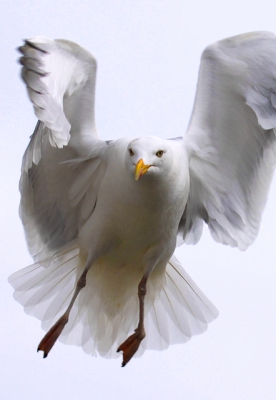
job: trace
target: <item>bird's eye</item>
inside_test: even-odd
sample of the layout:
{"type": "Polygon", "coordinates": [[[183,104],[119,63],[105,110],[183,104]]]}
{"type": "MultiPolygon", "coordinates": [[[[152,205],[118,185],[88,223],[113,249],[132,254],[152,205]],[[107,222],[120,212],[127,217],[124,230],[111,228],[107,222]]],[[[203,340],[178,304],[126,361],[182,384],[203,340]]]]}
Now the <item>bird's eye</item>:
{"type": "Polygon", "coordinates": [[[156,156],[160,158],[161,157],[163,156],[164,152],[163,150],[159,150],[156,152],[156,156]]]}
{"type": "Polygon", "coordinates": [[[130,156],[133,156],[134,154],[133,150],[130,148],[129,151],[130,156]]]}

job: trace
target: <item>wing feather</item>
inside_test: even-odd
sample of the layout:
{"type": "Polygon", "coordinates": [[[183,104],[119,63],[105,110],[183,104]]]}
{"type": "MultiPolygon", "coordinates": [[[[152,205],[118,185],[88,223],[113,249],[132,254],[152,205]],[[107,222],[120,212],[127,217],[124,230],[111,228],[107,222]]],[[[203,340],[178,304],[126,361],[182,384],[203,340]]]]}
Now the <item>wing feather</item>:
{"type": "Polygon", "coordinates": [[[59,249],[76,238],[79,230],[94,209],[100,184],[105,171],[104,156],[107,143],[97,138],[94,120],[94,100],[96,69],[96,62],[92,55],[74,43],[63,40],[52,40],[42,37],[36,37],[29,40],[19,49],[23,56],[19,59],[22,66],[22,77],[25,83],[36,114],[39,120],[23,158],[20,186],[21,195],[20,214],[24,226],[28,247],[35,261],[47,260],[59,249]],[[86,195],[89,191],[90,202],[86,195]]]}
{"type": "Polygon", "coordinates": [[[253,242],[258,232],[261,218],[275,166],[276,152],[276,140],[275,136],[276,118],[275,100],[276,96],[276,40],[274,34],[263,32],[237,36],[216,43],[205,50],[202,56],[196,99],[190,124],[184,140],[190,153],[190,194],[185,213],[180,224],[180,231],[187,243],[196,243],[201,236],[203,220],[207,223],[214,239],[222,243],[245,249],[253,242]]]}

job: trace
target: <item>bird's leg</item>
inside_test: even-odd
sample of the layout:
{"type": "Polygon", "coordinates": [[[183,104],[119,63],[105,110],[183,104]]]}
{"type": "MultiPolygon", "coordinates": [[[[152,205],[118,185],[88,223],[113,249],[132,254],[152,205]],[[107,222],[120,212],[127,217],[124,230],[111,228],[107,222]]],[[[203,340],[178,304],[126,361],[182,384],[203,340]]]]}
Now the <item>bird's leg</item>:
{"type": "Polygon", "coordinates": [[[43,351],[44,353],[43,358],[47,357],[49,352],[55,343],[68,321],[70,312],[75,301],[78,295],[82,288],[86,287],[86,277],[92,263],[90,262],[86,263],[86,267],[78,280],[73,296],[69,305],[66,311],[58,320],[50,330],[48,331],[39,344],[37,351],[43,351]]]}
{"type": "Polygon", "coordinates": [[[146,294],[146,286],[148,275],[144,275],[138,286],[139,310],[139,320],[138,325],[134,333],[126,339],[126,341],[121,344],[116,352],[123,351],[123,357],[122,368],[126,365],[137,351],[141,342],[146,336],[144,325],[144,298],[146,294]]]}

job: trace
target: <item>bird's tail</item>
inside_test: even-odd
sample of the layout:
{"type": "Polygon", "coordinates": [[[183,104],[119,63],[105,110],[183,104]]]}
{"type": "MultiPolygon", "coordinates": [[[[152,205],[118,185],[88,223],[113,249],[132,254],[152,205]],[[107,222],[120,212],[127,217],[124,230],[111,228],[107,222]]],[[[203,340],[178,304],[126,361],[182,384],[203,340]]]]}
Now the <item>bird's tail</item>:
{"type": "MultiPolygon", "coordinates": [[[[164,350],[171,344],[187,342],[193,335],[204,332],[207,328],[208,323],[215,319],[218,314],[217,310],[196,285],[184,270],[174,255],[167,265],[165,273],[162,278],[149,278],[147,286],[147,292],[145,304],[145,323],[146,337],[142,342],[136,355],[142,355],[146,349],[164,350]]],[[[115,357],[120,356],[115,352],[119,346],[137,326],[138,318],[138,307],[137,284],[136,280],[134,285],[129,285],[123,296],[115,298],[111,291],[103,289],[101,279],[106,279],[107,275],[101,275],[101,269],[96,269],[96,273],[87,276],[87,285],[80,293],[70,313],[69,321],[59,339],[64,343],[82,346],[85,352],[92,355],[100,355],[106,357],[115,357]]],[[[38,318],[42,321],[42,328],[48,330],[65,311],[71,299],[78,279],[83,267],[77,243],[73,242],[69,246],[59,252],[47,263],[37,263],[27,267],[11,275],[9,281],[15,290],[14,297],[24,308],[25,312],[38,318]]],[[[109,283],[110,287],[117,284],[112,278],[109,283]]]]}

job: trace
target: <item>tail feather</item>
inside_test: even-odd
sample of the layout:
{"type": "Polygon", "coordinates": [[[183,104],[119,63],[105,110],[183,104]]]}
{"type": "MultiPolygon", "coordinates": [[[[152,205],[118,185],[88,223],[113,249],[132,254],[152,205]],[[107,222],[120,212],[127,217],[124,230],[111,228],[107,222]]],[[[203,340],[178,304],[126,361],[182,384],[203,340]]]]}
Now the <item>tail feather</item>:
{"type": "MultiPolygon", "coordinates": [[[[184,270],[174,255],[167,265],[165,273],[161,276],[150,277],[147,287],[147,294],[145,300],[145,320],[146,338],[142,341],[136,356],[141,356],[146,349],[165,350],[169,345],[186,342],[194,335],[204,332],[208,324],[217,317],[218,311],[201,291],[184,270]]],[[[100,267],[97,272],[88,276],[87,285],[79,294],[70,313],[69,322],[65,327],[60,337],[60,342],[82,346],[86,353],[96,356],[98,354],[107,358],[120,356],[116,352],[118,347],[137,326],[139,309],[136,280],[132,288],[126,287],[126,293],[121,299],[110,296],[108,292],[102,290],[101,279],[107,279],[100,267]]],[[[56,254],[50,261],[41,263],[47,267],[36,263],[17,272],[10,276],[9,281],[15,289],[14,297],[22,305],[27,313],[41,319],[43,330],[48,330],[64,312],[69,304],[78,278],[82,270],[82,266],[77,245],[73,242],[70,246],[56,254]]]]}
{"type": "MultiPolygon", "coordinates": [[[[202,333],[207,329],[207,325],[218,316],[218,310],[204,294],[195,283],[183,268],[174,255],[167,265],[166,274],[166,282],[167,294],[169,295],[171,307],[176,315],[180,317],[178,319],[181,323],[181,331],[188,336],[194,335],[202,333]],[[186,320],[186,324],[184,326],[182,322],[186,320]],[[190,332],[186,330],[188,325],[190,332]]],[[[170,312],[168,316],[172,316],[170,312]]]]}
{"type": "Polygon", "coordinates": [[[170,344],[184,343],[188,341],[192,336],[205,332],[209,323],[215,319],[218,315],[218,311],[206,296],[202,292],[185,271],[174,255],[167,265],[166,271],[162,283],[161,290],[157,293],[146,317],[145,326],[147,334],[138,351],[137,356],[142,355],[147,348],[158,350],[165,350],[170,344]]]}
{"type": "Polygon", "coordinates": [[[15,300],[24,306],[24,310],[28,314],[36,317],[42,321],[42,328],[47,329],[58,319],[69,303],[71,297],[70,295],[74,288],[76,279],[76,271],[78,255],[78,249],[74,248],[69,251],[65,260],[63,254],[54,256],[50,261],[48,267],[44,267],[37,263],[29,266],[13,274],[9,277],[9,281],[15,290],[14,295],[15,300]]]}

